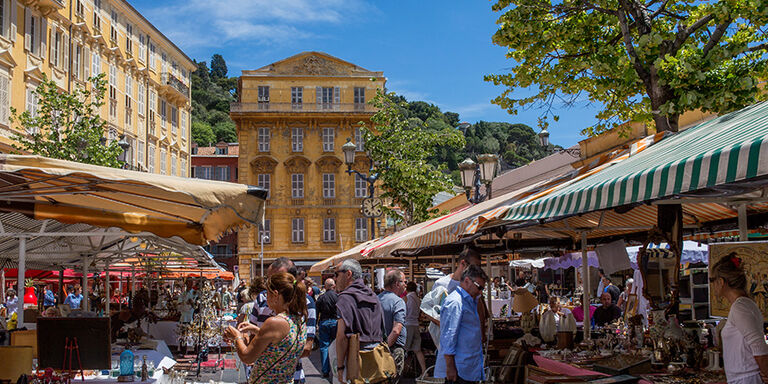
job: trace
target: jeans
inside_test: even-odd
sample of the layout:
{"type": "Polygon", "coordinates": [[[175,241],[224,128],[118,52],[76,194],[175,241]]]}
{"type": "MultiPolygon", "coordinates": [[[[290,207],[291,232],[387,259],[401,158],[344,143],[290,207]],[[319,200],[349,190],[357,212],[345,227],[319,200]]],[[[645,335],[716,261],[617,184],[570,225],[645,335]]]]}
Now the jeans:
{"type": "Polygon", "coordinates": [[[325,319],[320,322],[319,329],[319,349],[321,354],[322,372],[325,376],[331,372],[330,363],[328,353],[328,349],[332,341],[335,340],[337,329],[337,319],[325,319]]]}

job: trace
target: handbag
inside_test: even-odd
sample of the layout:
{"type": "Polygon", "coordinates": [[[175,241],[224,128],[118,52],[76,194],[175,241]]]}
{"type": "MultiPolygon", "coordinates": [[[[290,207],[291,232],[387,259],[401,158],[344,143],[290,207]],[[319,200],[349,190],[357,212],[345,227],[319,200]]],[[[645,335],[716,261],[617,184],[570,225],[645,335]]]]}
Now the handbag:
{"type": "Polygon", "coordinates": [[[348,345],[347,361],[347,365],[346,376],[348,380],[356,379],[360,378],[360,371],[361,363],[359,355],[360,350],[359,341],[359,334],[355,333],[355,334],[350,335],[348,345]],[[352,358],[353,356],[357,356],[357,358],[352,358]]]}
{"type": "Polygon", "coordinates": [[[363,381],[367,383],[378,383],[393,379],[397,376],[397,372],[396,365],[387,344],[383,342],[370,351],[360,351],[359,356],[361,363],[361,369],[360,374],[363,381]]]}

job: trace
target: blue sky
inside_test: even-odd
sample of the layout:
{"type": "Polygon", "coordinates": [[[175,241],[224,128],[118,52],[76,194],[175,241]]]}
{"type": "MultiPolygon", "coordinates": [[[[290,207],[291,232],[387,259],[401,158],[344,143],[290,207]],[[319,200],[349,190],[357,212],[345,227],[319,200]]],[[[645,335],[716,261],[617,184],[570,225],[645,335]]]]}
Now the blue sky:
{"type": "MultiPolygon", "coordinates": [[[[371,70],[383,71],[388,80],[387,88],[412,100],[421,100],[436,104],[444,111],[458,112],[463,121],[502,121],[527,124],[535,128],[540,109],[525,110],[514,116],[489,102],[504,90],[482,80],[485,74],[506,72],[514,63],[505,58],[506,49],[492,44],[491,38],[496,28],[495,22],[499,15],[491,10],[492,2],[484,0],[418,1],[372,0],[155,0],[129,0],[131,4],[193,59],[209,61],[212,54],[220,53],[227,62],[230,76],[239,75],[241,70],[255,69],[303,51],[322,51],[371,70]]],[[[550,124],[551,142],[565,146],[575,145],[581,139],[580,130],[594,123],[595,108],[584,104],[557,109],[561,121],[550,124]]]]}

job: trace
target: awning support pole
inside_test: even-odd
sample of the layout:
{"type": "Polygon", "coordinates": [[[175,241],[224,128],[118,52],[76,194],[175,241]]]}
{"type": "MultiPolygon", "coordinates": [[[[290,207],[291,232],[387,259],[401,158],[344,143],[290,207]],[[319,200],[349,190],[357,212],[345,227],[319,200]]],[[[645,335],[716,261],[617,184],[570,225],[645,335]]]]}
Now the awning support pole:
{"type": "Polygon", "coordinates": [[[106,300],[105,305],[105,317],[110,317],[110,301],[111,296],[110,292],[111,290],[110,283],[109,260],[105,261],[105,296],[106,300]]]}
{"type": "Polygon", "coordinates": [[[83,296],[82,303],[81,307],[83,311],[89,311],[89,297],[88,284],[89,256],[83,256],[83,262],[82,271],[83,275],[82,280],[82,292],[83,296]]]}
{"type": "Polygon", "coordinates": [[[121,271],[118,286],[119,295],[118,296],[118,308],[121,312],[122,308],[123,288],[123,274],[121,271]]]}
{"type": "Polygon", "coordinates": [[[5,298],[5,280],[6,282],[5,275],[5,269],[3,268],[1,269],[0,270],[0,298],[5,298]]]}
{"type": "Polygon", "coordinates": [[[59,280],[58,295],[58,303],[56,304],[63,304],[65,299],[64,288],[64,267],[60,267],[59,271],[59,275],[58,282],[59,280]]]}
{"type": "Polygon", "coordinates": [[[132,269],[131,274],[131,291],[130,304],[129,308],[133,309],[133,305],[135,296],[136,285],[135,276],[135,269],[132,269]]]}
{"type": "Polygon", "coordinates": [[[747,211],[747,204],[740,204],[737,209],[738,215],[738,224],[740,237],[740,241],[748,241],[748,234],[747,211]]]}
{"type": "Polygon", "coordinates": [[[487,327],[487,337],[486,339],[488,343],[492,340],[493,336],[493,328],[492,299],[492,295],[491,291],[493,278],[492,274],[491,261],[491,256],[489,253],[486,260],[487,264],[487,272],[488,280],[486,281],[487,297],[487,305],[486,314],[488,326],[487,327]]]}
{"type": "Polygon", "coordinates": [[[590,294],[591,290],[590,281],[590,277],[588,261],[587,240],[587,232],[584,230],[581,234],[582,265],[583,296],[583,300],[582,303],[584,316],[583,327],[584,339],[588,341],[591,337],[590,333],[591,329],[590,302],[590,294]]]}
{"type": "Polygon", "coordinates": [[[24,302],[25,290],[24,292],[25,284],[25,271],[26,267],[25,263],[26,253],[26,237],[19,237],[19,256],[17,280],[17,296],[19,302],[17,313],[17,327],[20,328],[24,326],[24,302]]]}
{"type": "Polygon", "coordinates": [[[414,277],[413,272],[413,261],[411,258],[409,261],[409,281],[413,281],[414,277]]]}

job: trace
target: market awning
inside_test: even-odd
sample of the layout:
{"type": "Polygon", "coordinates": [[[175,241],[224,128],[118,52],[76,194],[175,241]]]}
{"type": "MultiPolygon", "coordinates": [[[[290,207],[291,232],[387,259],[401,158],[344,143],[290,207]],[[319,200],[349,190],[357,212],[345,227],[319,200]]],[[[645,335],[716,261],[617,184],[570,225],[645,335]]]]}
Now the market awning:
{"type": "Polygon", "coordinates": [[[509,262],[509,266],[515,268],[528,268],[526,269],[535,268],[543,268],[545,264],[545,259],[521,259],[519,260],[513,260],[509,262]]]}
{"type": "Polygon", "coordinates": [[[551,220],[584,213],[677,196],[693,191],[710,189],[712,194],[729,195],[749,191],[750,187],[742,188],[737,182],[759,178],[768,174],[768,102],[763,102],[720,117],[668,137],[645,150],[586,178],[564,186],[534,200],[510,205],[501,218],[505,221],[520,222],[543,219],[551,220]]]}
{"type": "Polygon", "coordinates": [[[358,259],[362,257],[361,252],[365,249],[376,240],[369,240],[341,253],[325,259],[312,265],[309,272],[321,272],[326,270],[332,267],[336,264],[344,260],[351,258],[358,259]]]}
{"type": "Polygon", "coordinates": [[[241,184],[167,176],[97,166],[35,156],[8,155],[2,154],[0,158],[0,211],[20,212],[40,220],[53,219],[63,223],[88,225],[104,228],[120,228],[131,233],[148,232],[164,238],[178,236],[188,243],[200,245],[216,240],[224,233],[247,224],[258,224],[262,219],[266,190],[241,184]]]}

